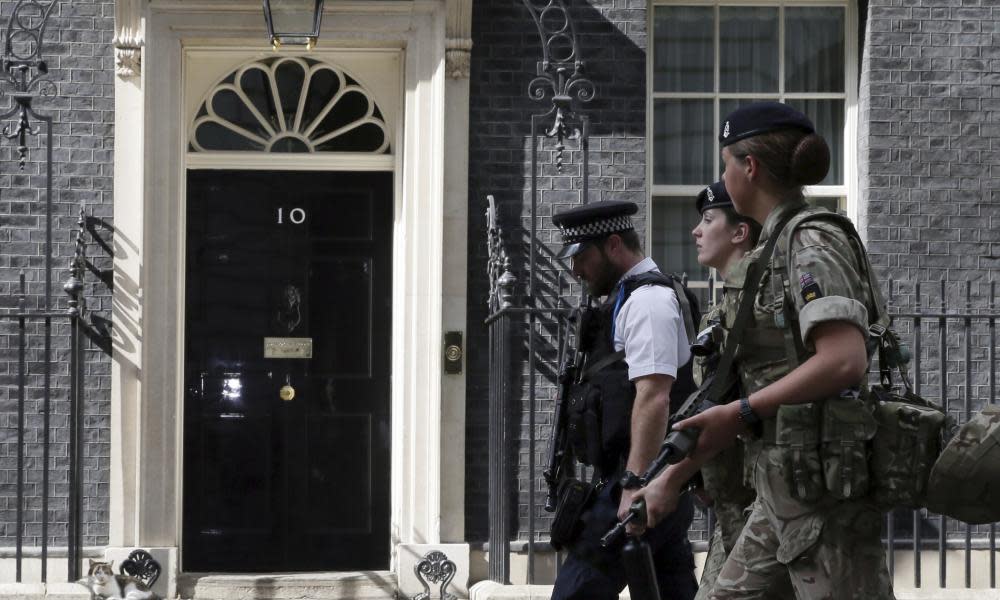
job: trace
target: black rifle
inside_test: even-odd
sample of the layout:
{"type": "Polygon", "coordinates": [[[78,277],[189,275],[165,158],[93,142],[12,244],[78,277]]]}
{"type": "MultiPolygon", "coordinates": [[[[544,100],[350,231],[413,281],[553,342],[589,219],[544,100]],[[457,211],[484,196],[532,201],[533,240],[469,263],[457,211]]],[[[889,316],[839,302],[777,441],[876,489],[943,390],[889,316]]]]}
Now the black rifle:
{"type": "MultiPolygon", "coordinates": [[[[704,379],[699,389],[690,395],[681,407],[669,420],[669,432],[659,452],[640,479],[640,486],[644,487],[655,478],[669,465],[678,463],[689,455],[696,445],[700,430],[696,428],[688,428],[681,430],[672,430],[672,426],[678,422],[694,416],[714,406],[727,403],[736,399],[737,395],[736,377],[731,373],[722,381],[718,383],[719,391],[715,391],[717,373],[713,373],[704,379]]],[[[601,544],[608,547],[619,542],[626,530],[626,526],[641,515],[646,515],[644,500],[636,503],[643,506],[633,510],[602,537],[601,544]]]]}
{"type": "Polygon", "coordinates": [[[580,383],[587,354],[586,350],[588,342],[585,338],[590,330],[590,322],[594,314],[589,308],[590,300],[587,294],[580,299],[580,305],[574,310],[569,319],[576,324],[572,356],[567,354],[569,335],[564,338],[563,354],[566,358],[559,374],[559,386],[548,449],[548,466],[542,473],[549,488],[544,508],[548,512],[555,512],[558,502],[558,493],[560,484],[567,476],[566,471],[573,468],[573,454],[569,443],[566,419],[566,404],[572,386],[580,383]]]}

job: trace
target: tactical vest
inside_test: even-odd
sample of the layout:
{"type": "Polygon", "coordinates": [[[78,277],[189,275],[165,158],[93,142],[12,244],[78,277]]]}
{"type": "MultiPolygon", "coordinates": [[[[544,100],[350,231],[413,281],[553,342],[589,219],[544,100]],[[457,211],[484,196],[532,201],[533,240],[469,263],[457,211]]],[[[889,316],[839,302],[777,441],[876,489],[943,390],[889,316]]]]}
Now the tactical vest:
{"type": "MultiPolygon", "coordinates": [[[[726,504],[737,505],[741,511],[754,500],[755,492],[744,483],[743,470],[744,445],[739,442],[722,451],[707,462],[701,467],[702,486],[714,502],[713,506],[717,511],[726,504]]],[[[717,365],[710,366],[706,363],[713,358],[718,362],[718,354],[714,357],[695,357],[693,370],[694,382],[699,386],[717,365]]],[[[698,331],[706,329],[714,319],[718,321],[721,317],[725,298],[731,295],[738,295],[738,291],[727,291],[720,302],[704,315],[698,331]]],[[[729,536],[733,533],[724,530],[724,535],[729,536]]]]}
{"type": "MultiPolygon", "coordinates": [[[[839,396],[812,403],[781,406],[776,416],[765,421],[763,444],[779,446],[789,488],[800,501],[814,501],[828,494],[840,499],[860,498],[868,494],[867,446],[876,433],[877,425],[860,381],[857,388],[846,390],[839,396]]],[[[768,268],[764,273],[754,303],[752,317],[735,356],[744,394],[754,393],[788,374],[812,354],[802,344],[798,315],[791,293],[789,278],[792,239],[796,229],[808,221],[810,226],[846,234],[863,279],[869,319],[887,320],[880,294],[870,272],[865,272],[867,262],[860,239],[841,222],[844,218],[824,209],[803,204],[781,231],[771,233],[779,236],[768,268]]],[[[747,266],[762,252],[762,243],[727,276],[726,286],[739,290],[743,289],[747,266]]],[[[741,294],[729,293],[723,302],[723,327],[732,328],[741,294]]],[[[745,480],[750,485],[757,454],[752,445],[745,455],[745,480]]]]}
{"type": "MultiPolygon", "coordinates": [[[[688,339],[693,339],[695,323],[700,319],[696,297],[673,276],[651,271],[626,278],[615,289],[606,302],[592,310],[596,311],[595,318],[590,319],[592,330],[584,333],[587,355],[582,383],[571,393],[569,421],[570,442],[574,449],[574,454],[580,462],[596,467],[604,476],[618,472],[623,465],[629,451],[631,413],[636,390],[628,375],[628,367],[624,359],[624,351],[615,351],[613,340],[614,321],[618,312],[635,290],[644,285],[657,285],[669,287],[677,296],[688,339]]],[[[671,389],[670,398],[671,411],[675,411],[696,388],[692,378],[692,361],[688,360],[678,371],[671,389]]]]}

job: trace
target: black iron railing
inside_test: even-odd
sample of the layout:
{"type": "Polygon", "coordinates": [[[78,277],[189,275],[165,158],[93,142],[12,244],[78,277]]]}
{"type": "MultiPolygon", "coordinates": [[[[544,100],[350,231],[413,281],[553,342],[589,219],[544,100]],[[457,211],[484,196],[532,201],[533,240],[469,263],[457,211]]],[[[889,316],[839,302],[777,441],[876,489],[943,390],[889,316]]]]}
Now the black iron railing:
{"type": "MultiPolygon", "coordinates": [[[[579,111],[579,104],[590,102],[595,96],[595,87],[587,77],[573,18],[562,0],[522,0],[538,31],[542,56],[536,67],[536,77],[528,84],[528,94],[533,100],[550,103],[547,111],[531,116],[530,153],[530,209],[526,251],[527,279],[519,281],[512,275],[496,203],[490,196],[488,212],[490,296],[488,316],[490,368],[489,450],[490,579],[507,583],[509,576],[509,551],[511,518],[509,496],[512,491],[508,484],[515,461],[508,453],[515,430],[508,421],[508,401],[512,389],[511,364],[521,353],[512,353],[520,332],[525,332],[528,350],[537,350],[540,320],[547,321],[548,334],[560,338],[565,335],[567,310],[562,304],[563,274],[547,273],[558,281],[556,294],[546,293],[551,303],[541,298],[538,258],[541,248],[538,243],[537,223],[539,194],[538,176],[540,145],[546,143],[551,151],[557,172],[561,173],[568,157],[578,156],[581,163],[580,202],[589,202],[589,117],[579,111]],[[576,152],[570,152],[567,144],[573,145],[576,152]]],[[[538,352],[528,351],[525,361],[527,393],[532,403],[527,415],[528,448],[527,466],[528,528],[535,530],[537,432],[535,407],[538,352]]],[[[534,573],[534,539],[534,535],[527,540],[529,572],[534,573]]]]}
{"type": "MultiPolygon", "coordinates": [[[[6,24],[2,68],[3,93],[12,99],[12,109],[0,116],[4,139],[16,142],[18,169],[23,172],[33,149],[44,144],[45,158],[41,171],[45,187],[39,186],[38,206],[31,206],[31,214],[44,214],[43,288],[21,269],[15,299],[5,299],[8,308],[0,312],[0,324],[14,325],[17,359],[16,390],[8,395],[16,398],[16,439],[15,580],[22,582],[26,532],[40,544],[40,580],[47,583],[52,521],[54,489],[65,489],[67,557],[68,580],[79,579],[82,556],[82,447],[84,377],[83,346],[87,331],[84,319],[87,310],[83,281],[88,266],[85,252],[86,214],[80,206],[68,279],[63,287],[69,301],[59,301],[53,294],[54,255],[53,222],[58,216],[53,199],[53,117],[35,111],[34,100],[54,95],[55,87],[48,79],[48,67],[43,55],[47,21],[56,3],[21,0],[15,4],[6,24]],[[55,428],[68,428],[68,443],[58,443],[52,436],[55,428]],[[40,423],[32,417],[40,412],[40,423]]],[[[55,498],[62,507],[63,496],[55,498]]],[[[32,257],[19,257],[27,263],[32,257]]]]}
{"type": "MultiPolygon", "coordinates": [[[[997,401],[996,325],[1000,314],[996,302],[996,285],[993,281],[977,284],[978,292],[974,298],[972,282],[933,282],[899,283],[889,280],[886,291],[894,326],[909,342],[913,356],[912,372],[915,393],[937,402],[960,423],[967,421],[974,412],[997,401]]],[[[938,558],[938,586],[947,587],[947,550],[964,550],[964,587],[972,587],[972,553],[974,549],[988,550],[988,586],[996,589],[996,524],[976,526],[951,521],[943,516],[922,511],[897,511],[887,515],[884,540],[887,545],[890,571],[895,571],[895,552],[902,548],[911,547],[914,567],[913,587],[923,587],[922,554],[926,549],[936,551],[938,558]],[[899,529],[904,519],[910,527],[909,539],[902,538],[899,529]]]]}

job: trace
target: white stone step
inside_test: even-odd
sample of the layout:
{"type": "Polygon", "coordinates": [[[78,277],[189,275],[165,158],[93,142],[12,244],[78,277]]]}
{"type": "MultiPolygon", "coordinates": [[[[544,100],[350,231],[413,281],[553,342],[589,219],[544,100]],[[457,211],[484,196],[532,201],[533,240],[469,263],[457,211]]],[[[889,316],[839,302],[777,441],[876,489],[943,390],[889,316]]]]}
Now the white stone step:
{"type": "Polygon", "coordinates": [[[178,576],[178,592],[181,598],[196,600],[309,600],[313,599],[336,600],[395,600],[397,585],[395,574],[387,571],[367,571],[363,572],[260,574],[182,574],[178,576]]]}

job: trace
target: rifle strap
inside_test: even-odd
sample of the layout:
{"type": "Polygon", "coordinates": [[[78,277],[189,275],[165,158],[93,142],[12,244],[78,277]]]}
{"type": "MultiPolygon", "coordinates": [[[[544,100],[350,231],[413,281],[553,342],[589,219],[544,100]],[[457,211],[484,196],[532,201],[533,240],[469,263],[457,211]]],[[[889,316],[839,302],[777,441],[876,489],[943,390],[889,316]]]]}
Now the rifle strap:
{"type": "Polygon", "coordinates": [[[717,399],[724,390],[728,389],[732,376],[732,365],[735,357],[735,353],[750,319],[754,302],[761,280],[773,254],[774,248],[781,233],[787,223],[796,215],[797,211],[791,210],[783,216],[769,236],[761,253],[748,267],[746,279],[736,317],[732,327],[726,338],[718,367],[716,371],[717,375],[713,381],[707,396],[710,399],[717,399]]]}

